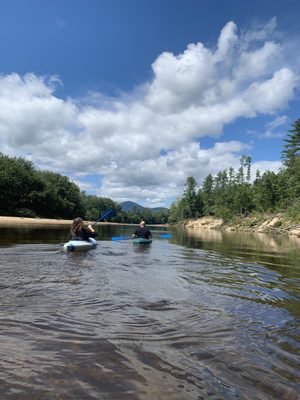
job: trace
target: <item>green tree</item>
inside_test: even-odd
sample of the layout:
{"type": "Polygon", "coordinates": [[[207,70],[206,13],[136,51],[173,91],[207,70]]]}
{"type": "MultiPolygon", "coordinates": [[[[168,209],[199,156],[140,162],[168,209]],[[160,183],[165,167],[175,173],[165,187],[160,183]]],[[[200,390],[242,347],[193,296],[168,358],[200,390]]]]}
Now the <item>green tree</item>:
{"type": "Polygon", "coordinates": [[[288,201],[290,205],[298,203],[298,200],[300,196],[300,118],[292,124],[293,129],[290,130],[289,133],[284,141],[285,142],[282,153],[283,162],[286,168],[282,173],[282,174],[287,182],[287,189],[285,192],[285,196],[288,201]]]}
{"type": "Polygon", "coordinates": [[[186,218],[185,215],[185,200],[182,198],[178,198],[171,204],[170,209],[168,221],[171,223],[175,223],[183,220],[186,218]]]}
{"type": "Polygon", "coordinates": [[[280,198],[279,188],[278,181],[278,176],[274,172],[270,171],[266,171],[260,179],[256,179],[253,190],[254,194],[253,196],[254,198],[255,210],[262,212],[271,212],[275,211],[278,206],[280,198]]]}
{"type": "Polygon", "coordinates": [[[36,172],[31,161],[26,160],[23,158],[11,158],[0,153],[0,214],[6,215],[35,216],[33,197],[32,194],[36,189],[41,190],[43,185],[36,173],[36,172]]]}
{"type": "Polygon", "coordinates": [[[77,216],[84,214],[84,208],[82,202],[82,200],[78,186],[67,177],[60,174],[49,171],[39,171],[38,174],[43,182],[44,184],[44,190],[39,195],[39,201],[38,210],[40,215],[49,218],[59,218],[72,219],[77,216]]]}
{"type": "Polygon", "coordinates": [[[282,157],[284,165],[293,173],[295,172],[295,168],[299,162],[300,152],[300,118],[292,124],[293,129],[289,130],[289,134],[288,134],[286,139],[284,139],[285,144],[283,146],[282,157]]]}
{"type": "MultiPolygon", "coordinates": [[[[83,197],[84,210],[85,210],[84,218],[91,221],[98,219],[101,214],[108,208],[114,208],[118,213],[121,211],[119,206],[112,200],[109,198],[99,197],[95,195],[88,195],[84,194],[83,197]]],[[[115,221],[117,221],[115,217],[109,220],[115,221]]]]}
{"type": "Polygon", "coordinates": [[[204,179],[201,192],[202,194],[203,207],[203,211],[204,215],[213,215],[214,211],[213,212],[214,206],[214,180],[212,174],[210,174],[204,179]]]}
{"type": "Polygon", "coordinates": [[[191,176],[187,178],[185,185],[184,196],[183,194],[185,214],[184,217],[187,218],[194,218],[196,217],[197,207],[197,196],[196,191],[197,187],[197,183],[194,177],[191,176]]]}

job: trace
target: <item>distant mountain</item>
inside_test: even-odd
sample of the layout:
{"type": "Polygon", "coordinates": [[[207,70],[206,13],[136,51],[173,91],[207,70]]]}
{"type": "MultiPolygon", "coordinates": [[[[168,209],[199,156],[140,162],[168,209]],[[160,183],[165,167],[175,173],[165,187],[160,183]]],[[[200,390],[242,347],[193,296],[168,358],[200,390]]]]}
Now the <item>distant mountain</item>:
{"type": "MultiPolygon", "coordinates": [[[[134,202],[130,201],[126,201],[121,203],[120,204],[121,208],[123,212],[131,211],[135,209],[139,209],[137,210],[142,211],[146,208],[142,206],[134,202]]],[[[154,213],[161,212],[163,212],[162,211],[167,213],[169,211],[168,208],[160,207],[156,207],[154,208],[147,208],[149,210],[154,213]]]]}
{"type": "Polygon", "coordinates": [[[137,209],[141,211],[145,208],[144,207],[134,202],[130,201],[127,201],[120,203],[121,208],[123,212],[131,211],[136,208],[137,209]]]}

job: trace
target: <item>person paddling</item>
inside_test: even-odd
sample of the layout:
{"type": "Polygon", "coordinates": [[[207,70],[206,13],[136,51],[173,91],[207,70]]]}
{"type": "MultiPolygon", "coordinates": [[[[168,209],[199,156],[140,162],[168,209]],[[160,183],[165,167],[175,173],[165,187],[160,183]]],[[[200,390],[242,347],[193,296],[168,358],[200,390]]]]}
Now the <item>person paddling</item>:
{"type": "Polygon", "coordinates": [[[77,216],[72,223],[69,235],[69,240],[83,240],[88,241],[89,238],[94,238],[97,236],[97,232],[93,229],[92,225],[88,225],[88,227],[84,229],[84,223],[82,218],[78,217],[77,216]]]}
{"type": "Polygon", "coordinates": [[[145,221],[141,221],[140,224],[140,225],[135,231],[132,236],[134,238],[139,238],[152,239],[152,235],[150,230],[149,229],[145,227],[145,221]]]}

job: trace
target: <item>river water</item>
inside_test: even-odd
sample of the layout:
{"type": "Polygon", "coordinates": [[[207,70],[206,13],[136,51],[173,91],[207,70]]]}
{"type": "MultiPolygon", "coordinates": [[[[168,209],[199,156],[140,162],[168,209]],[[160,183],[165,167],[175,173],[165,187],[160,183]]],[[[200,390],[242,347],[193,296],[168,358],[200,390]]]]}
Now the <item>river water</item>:
{"type": "Polygon", "coordinates": [[[134,246],[131,240],[111,241],[111,236],[130,235],[129,228],[98,224],[98,248],[85,253],[63,253],[62,244],[67,236],[68,228],[0,228],[0,400],[69,399],[181,400],[190,399],[275,399],[292,400],[300,398],[300,240],[262,235],[223,233],[216,231],[172,231],[172,239],[159,239],[159,231],[153,229],[154,240],[150,246],[134,246]]]}

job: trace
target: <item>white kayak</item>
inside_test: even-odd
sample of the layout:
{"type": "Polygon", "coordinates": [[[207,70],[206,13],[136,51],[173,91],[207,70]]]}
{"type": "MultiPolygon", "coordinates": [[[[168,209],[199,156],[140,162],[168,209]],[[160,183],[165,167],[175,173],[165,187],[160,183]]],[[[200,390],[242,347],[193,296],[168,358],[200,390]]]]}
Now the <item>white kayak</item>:
{"type": "Polygon", "coordinates": [[[74,251],[85,251],[89,250],[94,249],[96,248],[97,244],[96,240],[93,238],[89,238],[89,240],[88,241],[80,240],[72,240],[64,244],[64,251],[69,251],[73,252],[74,251]]]}

